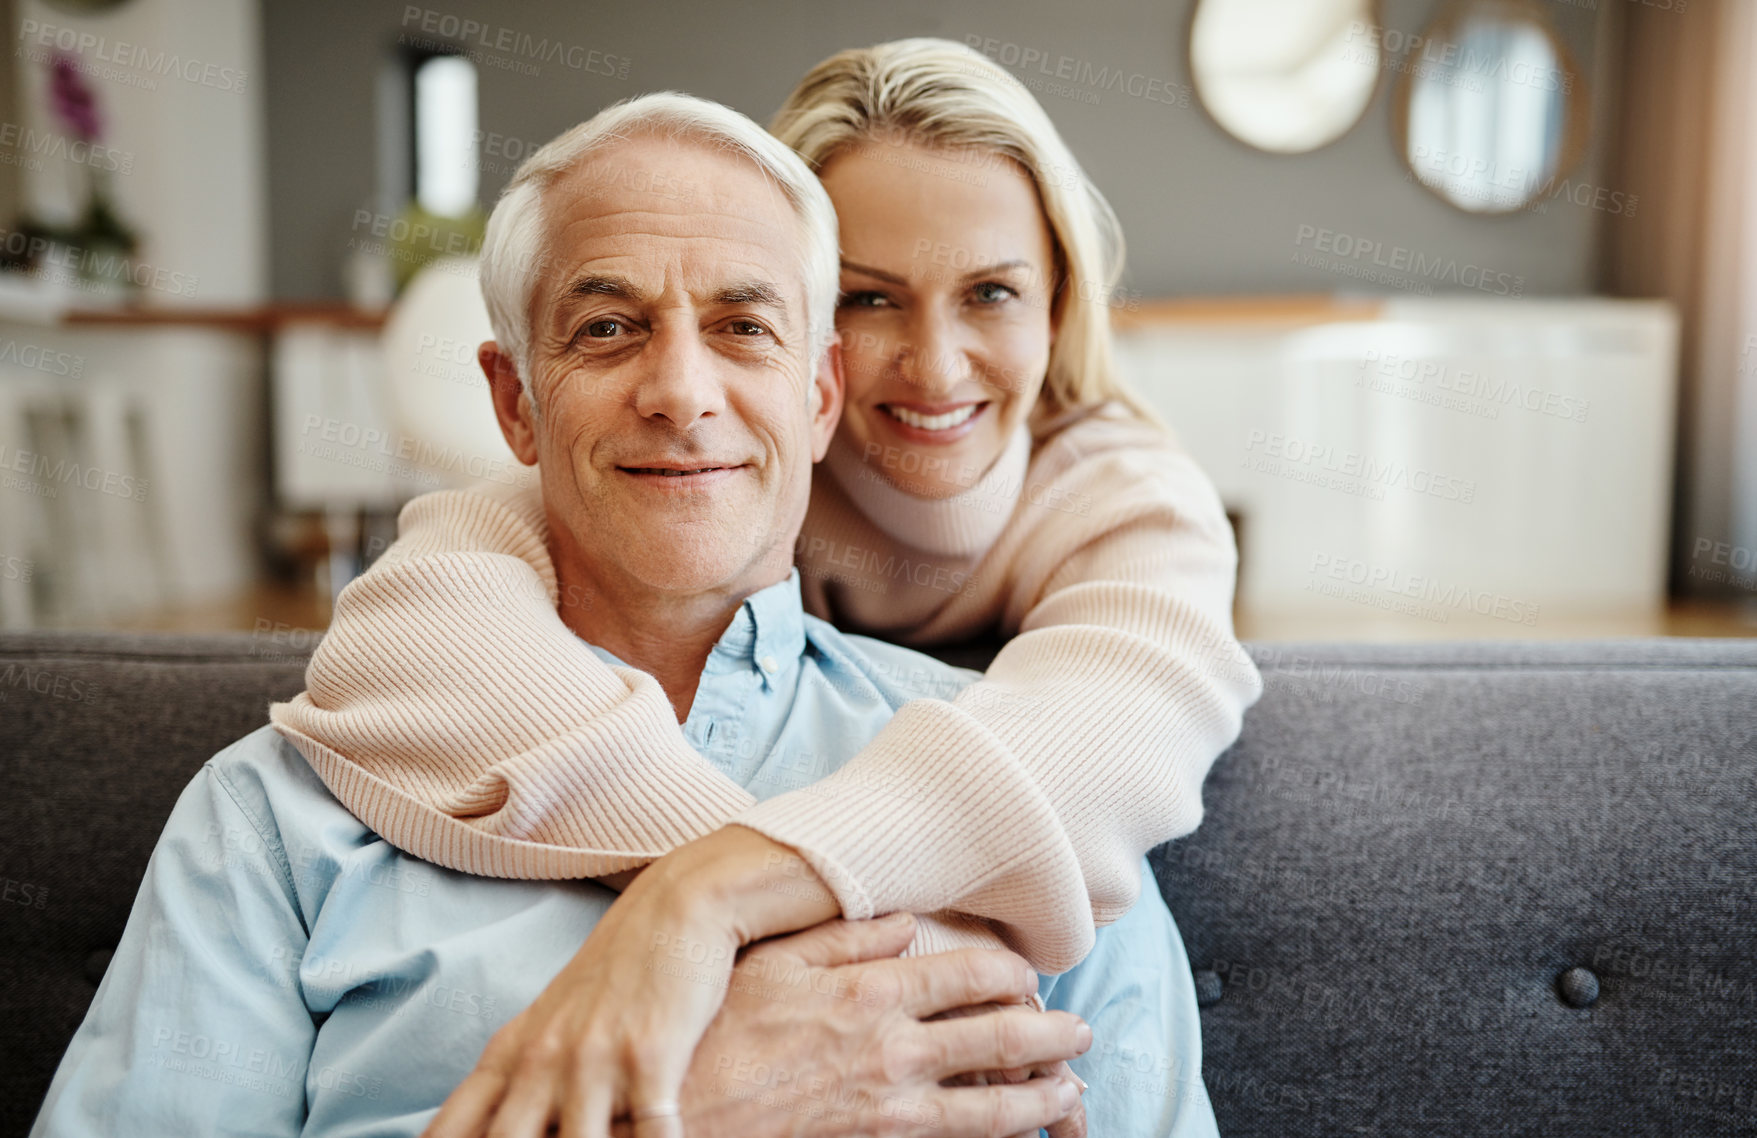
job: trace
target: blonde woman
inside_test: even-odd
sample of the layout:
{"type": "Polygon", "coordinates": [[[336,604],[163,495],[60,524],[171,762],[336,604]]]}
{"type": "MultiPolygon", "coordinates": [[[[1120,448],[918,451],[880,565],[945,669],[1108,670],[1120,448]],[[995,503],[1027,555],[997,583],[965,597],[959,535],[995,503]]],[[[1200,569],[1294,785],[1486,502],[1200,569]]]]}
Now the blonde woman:
{"type": "MultiPolygon", "coordinates": [[[[847,389],[841,428],[816,476],[795,560],[807,610],[840,626],[918,647],[1006,637],[985,678],[949,698],[910,701],[867,748],[828,778],[797,786],[769,756],[741,753],[737,738],[683,738],[676,728],[692,709],[639,703],[628,680],[577,647],[564,619],[593,598],[556,595],[535,495],[435,493],[405,509],[400,540],[346,595],[299,697],[273,716],[341,800],[395,846],[450,868],[505,877],[593,877],[628,888],[605,922],[533,1006],[505,1027],[435,1124],[435,1133],[472,1133],[490,1117],[549,1118],[580,1090],[576,1055],[553,1053],[556,1040],[587,1038],[624,1061],[587,1079],[619,1101],[674,1101],[703,1024],[682,1012],[670,1017],[657,990],[611,990],[605,959],[640,960],[658,935],[732,947],[829,919],[908,911],[925,914],[915,951],[1000,940],[1047,974],[1068,970],[1140,897],[1145,851],[1198,825],[1202,780],[1261,688],[1229,622],[1237,556],[1212,485],[1117,377],[1105,305],[1122,270],[1117,221],[1038,105],[1014,78],[964,46],[922,38],[837,54],[809,72],[771,127],[819,173],[840,217],[842,301],[836,318],[847,389]],[[540,774],[555,762],[588,772],[589,804],[552,791],[540,774]],[[755,793],[697,794],[700,755],[755,793]],[[479,642],[436,633],[440,629],[487,629],[479,642]],[[448,755],[449,775],[435,780],[433,755],[448,755]]],[[[483,287],[498,328],[524,316],[485,269],[483,287]]]]}

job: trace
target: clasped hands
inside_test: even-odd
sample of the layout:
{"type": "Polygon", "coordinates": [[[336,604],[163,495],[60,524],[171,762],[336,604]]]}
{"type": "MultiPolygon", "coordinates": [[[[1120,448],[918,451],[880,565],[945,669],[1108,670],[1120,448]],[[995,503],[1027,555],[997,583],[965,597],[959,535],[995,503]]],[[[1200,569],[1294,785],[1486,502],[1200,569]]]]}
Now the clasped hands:
{"type": "Polygon", "coordinates": [[[871,921],[841,921],[834,897],[797,853],[734,824],[675,850],[634,877],[573,958],[532,1004],[498,1031],[426,1131],[427,1138],[540,1138],[558,1127],[563,1138],[677,1138],[932,1133],[948,1138],[1000,1134],[1084,1138],[1085,1122],[1077,1084],[1065,1063],[1091,1047],[1091,1030],[1078,1016],[1028,1006],[1038,981],[1026,962],[1008,951],[973,949],[900,959],[915,934],[915,919],[906,913],[871,921]]]}

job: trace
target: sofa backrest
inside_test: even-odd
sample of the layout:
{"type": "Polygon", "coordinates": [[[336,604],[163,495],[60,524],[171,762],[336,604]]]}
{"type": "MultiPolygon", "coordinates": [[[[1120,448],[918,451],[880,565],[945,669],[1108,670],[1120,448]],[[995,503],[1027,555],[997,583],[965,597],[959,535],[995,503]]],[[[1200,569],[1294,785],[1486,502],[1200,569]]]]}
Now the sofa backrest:
{"type": "MultiPolygon", "coordinates": [[[[1207,782],[1202,828],[1154,852],[1155,872],[1189,950],[1203,1004],[1204,1076],[1222,1133],[1232,1137],[1361,1134],[1718,1134],[1757,1130],[1757,642],[1654,642],[1416,647],[1255,647],[1267,693],[1207,782]]],[[[24,1134],[124,925],[148,856],[175,798],[208,756],[264,722],[268,703],[301,689],[306,651],[271,638],[0,635],[0,750],[16,806],[0,851],[0,1135],[24,1134]]],[[[1179,1057],[1130,1055],[1145,1095],[1179,1057]]]]}
{"type": "Polygon", "coordinates": [[[28,633],[0,635],[0,761],[13,812],[0,843],[0,1021],[6,1024],[0,1048],[0,1136],[26,1134],[66,1045],[81,1021],[124,928],[151,851],[180,792],[212,754],[266,722],[268,704],[301,691],[308,651],[247,637],[187,637],[28,633]]]}
{"type": "Polygon", "coordinates": [[[1419,646],[1257,646],[1267,692],[1205,786],[1206,818],[1193,836],[1154,851],[1159,881],[1185,940],[1203,999],[1204,1073],[1222,1135],[1694,1135],[1757,1133],[1757,641],[1643,641],[1610,643],[1419,646]]]}

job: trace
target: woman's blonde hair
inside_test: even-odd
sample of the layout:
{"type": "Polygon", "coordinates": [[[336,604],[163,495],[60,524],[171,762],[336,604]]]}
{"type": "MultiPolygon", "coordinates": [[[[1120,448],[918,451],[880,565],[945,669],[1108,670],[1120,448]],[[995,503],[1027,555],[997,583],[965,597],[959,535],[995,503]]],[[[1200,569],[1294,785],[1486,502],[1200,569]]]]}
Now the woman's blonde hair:
{"type": "Polygon", "coordinates": [[[972,48],[938,38],[911,38],[838,53],[815,66],[792,91],[769,129],[818,172],[843,148],[864,142],[910,142],[967,154],[978,161],[1012,160],[1033,179],[1053,238],[1056,265],[1052,313],[1059,322],[1037,410],[1051,415],[1116,399],[1150,423],[1159,419],[1127,386],[1116,371],[1108,308],[1124,264],[1124,239],[1113,209],[1085,173],[1038,102],[1016,78],[972,48]]]}

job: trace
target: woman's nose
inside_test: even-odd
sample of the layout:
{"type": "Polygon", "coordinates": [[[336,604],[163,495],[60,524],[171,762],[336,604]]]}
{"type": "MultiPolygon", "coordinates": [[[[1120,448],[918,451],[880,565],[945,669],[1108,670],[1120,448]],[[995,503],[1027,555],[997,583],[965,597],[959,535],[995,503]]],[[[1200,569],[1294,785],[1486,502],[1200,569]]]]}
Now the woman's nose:
{"type": "Polygon", "coordinates": [[[896,348],[899,371],[906,382],[919,389],[924,400],[948,394],[968,375],[969,365],[960,336],[954,322],[939,314],[923,313],[906,329],[906,339],[896,348]]]}

